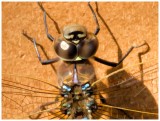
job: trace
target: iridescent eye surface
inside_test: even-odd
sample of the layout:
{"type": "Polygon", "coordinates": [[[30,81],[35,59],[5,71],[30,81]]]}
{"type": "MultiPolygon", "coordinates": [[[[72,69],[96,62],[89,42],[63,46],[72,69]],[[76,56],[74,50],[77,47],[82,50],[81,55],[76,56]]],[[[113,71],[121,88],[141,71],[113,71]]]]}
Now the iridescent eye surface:
{"type": "Polygon", "coordinates": [[[93,34],[88,34],[86,38],[83,40],[82,39],[78,46],[78,53],[80,57],[84,59],[88,59],[90,57],[94,55],[98,48],[98,42],[95,35],[93,34]]]}
{"type": "Polygon", "coordinates": [[[76,46],[72,43],[63,39],[59,39],[55,41],[54,46],[55,51],[59,57],[60,57],[65,60],[65,59],[68,60],[66,59],[70,60],[74,59],[77,55],[77,50],[76,46]]]}

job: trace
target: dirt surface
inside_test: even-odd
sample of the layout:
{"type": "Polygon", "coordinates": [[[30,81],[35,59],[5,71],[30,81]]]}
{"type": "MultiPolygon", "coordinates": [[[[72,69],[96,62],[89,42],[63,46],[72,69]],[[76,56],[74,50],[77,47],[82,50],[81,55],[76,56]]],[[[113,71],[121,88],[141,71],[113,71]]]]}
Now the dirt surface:
{"type": "MultiPolygon", "coordinates": [[[[134,49],[124,61],[123,64],[118,68],[122,67],[131,66],[140,62],[141,61],[147,61],[146,65],[143,66],[144,69],[158,62],[158,2],[99,2],[96,4],[92,2],[91,4],[96,12],[98,19],[100,27],[100,31],[97,36],[99,43],[99,47],[96,56],[100,57],[109,61],[118,62],[127,51],[133,44],[139,45],[146,41],[147,45],[134,49]]],[[[9,74],[14,74],[39,78],[43,80],[47,80],[51,83],[58,84],[56,71],[59,69],[59,62],[51,65],[41,65],[37,57],[33,44],[27,38],[22,35],[23,29],[30,36],[35,38],[37,42],[43,46],[45,51],[50,58],[57,57],[53,49],[53,45],[47,38],[45,32],[43,18],[43,13],[37,3],[29,2],[2,2],[2,73],[9,74]]],[[[54,21],[53,21],[47,17],[47,20],[49,32],[53,37],[58,38],[60,33],[64,26],[73,23],[77,23],[85,26],[89,32],[94,32],[96,25],[90,10],[86,2],[53,2],[51,3],[43,3],[44,8],[50,16],[54,21]]],[[[157,108],[158,103],[158,99],[157,78],[149,83],[145,84],[145,88],[148,92],[147,93],[152,97],[148,99],[146,93],[139,98],[142,102],[146,99],[147,100],[153,100],[151,101],[146,101],[151,107],[157,108]]],[[[101,64],[91,60],[96,72],[97,79],[102,77],[108,74],[114,70],[110,67],[101,64]]],[[[127,74],[135,72],[140,70],[139,66],[135,66],[126,70],[122,75],[127,74]]],[[[43,59],[45,60],[46,58],[42,51],[40,50],[43,59]]],[[[119,105],[125,108],[125,103],[119,105]]],[[[3,119],[7,117],[6,115],[3,115],[3,119]]],[[[157,73],[155,71],[155,76],[157,73]]],[[[1,76],[4,78],[6,76],[1,76]]],[[[117,103],[114,104],[118,105],[117,103]]]]}

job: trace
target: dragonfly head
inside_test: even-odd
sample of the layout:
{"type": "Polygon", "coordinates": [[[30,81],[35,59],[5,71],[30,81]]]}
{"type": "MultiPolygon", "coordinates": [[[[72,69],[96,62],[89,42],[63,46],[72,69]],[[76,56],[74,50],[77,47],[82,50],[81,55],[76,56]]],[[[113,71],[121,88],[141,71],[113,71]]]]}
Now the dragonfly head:
{"type": "Polygon", "coordinates": [[[98,48],[98,41],[96,37],[93,33],[89,33],[84,26],[77,24],[70,24],[72,25],[65,26],[62,32],[62,34],[59,38],[54,41],[54,49],[56,53],[62,60],[69,61],[77,61],[85,59],[87,59],[95,54],[98,48]]]}

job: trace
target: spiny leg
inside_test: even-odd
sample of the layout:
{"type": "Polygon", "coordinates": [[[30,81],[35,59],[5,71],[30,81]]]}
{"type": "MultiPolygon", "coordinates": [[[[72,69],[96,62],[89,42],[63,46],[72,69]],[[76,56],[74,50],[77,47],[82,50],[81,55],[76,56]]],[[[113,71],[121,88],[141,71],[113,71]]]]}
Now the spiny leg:
{"type": "Polygon", "coordinates": [[[27,35],[27,33],[23,31],[23,33],[22,34],[34,44],[34,47],[36,51],[38,58],[42,65],[45,65],[50,64],[56,62],[60,60],[58,57],[53,59],[46,60],[42,60],[42,59],[38,50],[37,45],[40,46],[41,50],[42,49],[44,48],[39,44],[35,42],[37,41],[33,38],[27,35]]]}
{"type": "Polygon", "coordinates": [[[112,62],[107,61],[102,59],[95,56],[92,57],[94,60],[100,63],[110,66],[115,67],[121,64],[125,58],[129,55],[134,48],[138,48],[146,44],[146,42],[142,43],[144,44],[138,45],[133,45],[135,46],[132,45],[125,55],[124,55],[118,63],[112,62]]]}
{"type": "Polygon", "coordinates": [[[54,39],[51,34],[48,33],[48,28],[46,18],[46,12],[42,5],[42,3],[38,2],[39,7],[40,7],[43,12],[44,16],[44,23],[46,34],[49,40],[50,39],[52,42],[54,39]]]}
{"type": "Polygon", "coordinates": [[[90,2],[88,2],[88,5],[93,15],[94,19],[96,23],[96,29],[94,33],[96,35],[99,33],[100,29],[99,25],[98,20],[94,11],[91,5],[90,6],[90,2]]]}

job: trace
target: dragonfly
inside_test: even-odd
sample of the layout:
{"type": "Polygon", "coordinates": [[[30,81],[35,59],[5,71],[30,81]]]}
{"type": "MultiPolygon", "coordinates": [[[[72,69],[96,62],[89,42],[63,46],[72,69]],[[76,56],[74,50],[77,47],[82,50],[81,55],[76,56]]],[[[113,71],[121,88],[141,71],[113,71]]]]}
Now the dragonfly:
{"type": "MultiPolygon", "coordinates": [[[[115,79],[117,76],[113,73],[108,81],[105,80],[108,76],[101,79],[96,79],[95,73],[92,65],[88,61],[88,57],[86,61],[82,60],[70,63],[70,62],[63,63],[57,71],[58,81],[57,80],[49,82],[45,80],[49,79],[37,79],[34,77],[16,74],[9,73],[3,73],[3,83],[2,92],[3,98],[2,115],[4,119],[40,119],[44,118],[51,119],[68,119],[73,118],[80,119],[78,118],[91,119],[109,119],[107,118],[116,119],[120,119],[125,118],[129,119],[136,118],[157,118],[157,104],[152,95],[159,92],[153,92],[152,89],[156,89],[157,84],[157,80],[153,78],[148,80],[141,79],[141,81],[135,78],[140,77],[149,77],[147,76],[142,76],[149,73],[147,72],[142,72],[138,71],[137,73],[130,74],[128,79],[125,74],[125,76],[118,76],[122,78],[115,79]],[[82,92],[84,93],[85,88],[88,84],[90,89],[87,94],[91,95],[91,99],[96,99],[91,101],[88,97],[79,104],[73,102],[74,98],[82,98],[82,92]],[[150,91],[143,83],[147,82],[153,86],[150,91]],[[87,107],[84,102],[91,102],[93,101],[94,106],[87,107]],[[69,102],[66,102],[67,97],[71,97],[72,92],[72,97],[69,102]],[[70,103],[73,107],[74,111],[70,111],[70,103]],[[78,87],[78,94],[80,91],[80,95],[77,95],[77,91],[74,87],[78,87]],[[147,103],[145,105],[142,99],[146,99],[147,103]],[[128,93],[132,89],[135,94],[128,93]],[[74,83],[78,83],[79,82],[81,83],[75,86],[74,83]],[[74,88],[71,92],[67,92],[72,88],[74,88]],[[148,107],[150,103],[153,107],[148,107]],[[58,86],[57,87],[56,82],[59,82],[58,86]],[[121,79],[125,77],[127,79],[121,79]],[[107,81],[110,84],[106,84],[107,81]],[[149,97],[147,99],[146,95],[149,97]],[[143,96],[144,98],[140,97],[143,96]]],[[[58,58],[44,62],[40,57],[36,48],[37,43],[31,39],[34,44],[38,57],[41,63],[44,64],[57,61],[61,61],[64,57],[60,59],[58,58]]],[[[116,66],[118,64],[106,61],[105,61],[95,56],[94,55],[92,59],[107,65],[112,65],[116,66]]],[[[156,74],[158,70],[152,68],[155,65],[150,65],[143,70],[146,70],[151,67],[154,74],[156,74]]],[[[129,52],[136,47],[131,47],[128,52],[129,52]]],[[[122,62],[126,56],[118,63],[119,64],[122,62]]],[[[51,39],[52,41],[52,37],[47,33],[51,39]]],[[[93,34],[97,34],[96,30],[93,34]]],[[[47,26],[45,26],[47,31],[48,32],[47,26]]],[[[92,9],[90,6],[92,13],[93,13],[92,9]]],[[[44,17],[46,14],[44,11],[44,17]]],[[[25,32],[24,35],[27,36],[25,32]]]]}
{"type": "Polygon", "coordinates": [[[95,71],[93,65],[89,61],[74,63],[64,63],[63,61],[59,68],[58,73],[58,86],[53,83],[49,83],[48,81],[20,75],[3,73],[2,80],[2,115],[4,119],[158,119],[158,105],[155,100],[158,93],[159,92],[154,90],[157,89],[158,77],[157,71],[158,69],[157,61],[148,65],[149,62],[144,62],[136,64],[132,66],[125,67],[107,75],[99,79],[96,79],[95,71]],[[128,77],[124,77],[123,79],[116,78],[116,82],[114,78],[118,75],[123,73],[128,68],[134,68],[143,64],[144,67],[145,65],[145,69],[137,72],[129,73],[128,77]],[[105,86],[106,79],[111,83],[105,86]],[[141,78],[143,75],[143,81],[141,78]],[[24,81],[18,81],[19,79],[24,81]]]}

